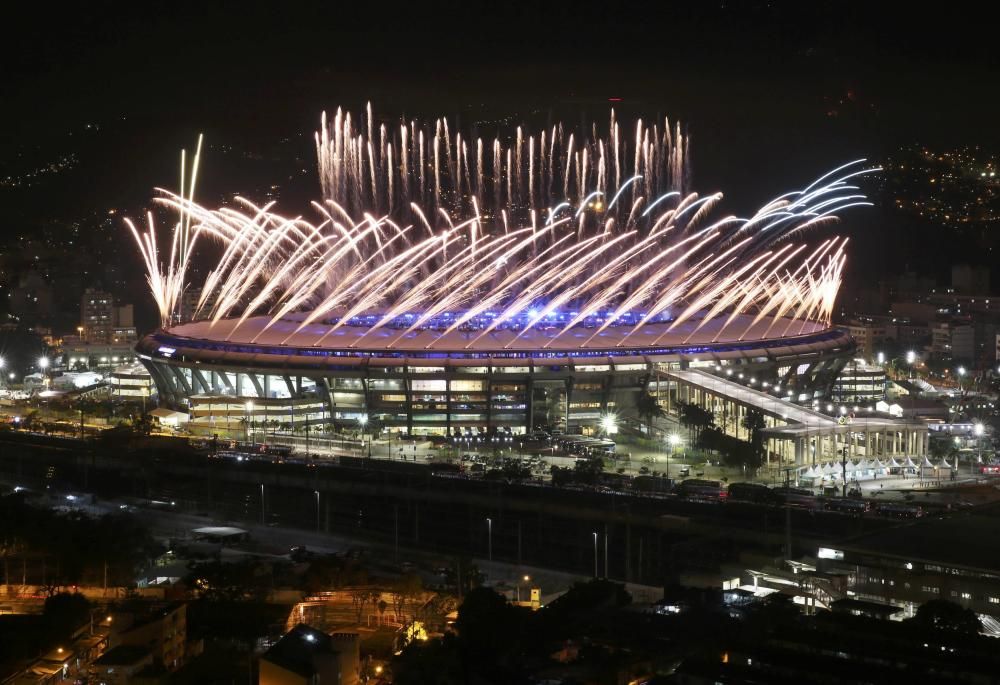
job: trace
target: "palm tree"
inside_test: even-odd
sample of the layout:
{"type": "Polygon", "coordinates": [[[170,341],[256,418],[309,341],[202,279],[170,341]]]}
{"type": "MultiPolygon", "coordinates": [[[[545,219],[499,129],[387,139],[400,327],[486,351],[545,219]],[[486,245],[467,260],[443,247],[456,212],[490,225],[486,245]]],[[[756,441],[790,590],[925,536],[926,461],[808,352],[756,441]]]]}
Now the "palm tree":
{"type": "Polygon", "coordinates": [[[647,392],[643,391],[636,398],[636,410],[643,421],[651,430],[654,418],[666,418],[666,414],[662,407],[654,396],[647,392]]]}
{"type": "Polygon", "coordinates": [[[747,412],[742,421],[742,425],[748,432],[748,441],[750,446],[748,454],[748,460],[745,462],[746,466],[756,469],[762,464],[765,450],[762,431],[767,426],[762,412],[751,410],[747,412]]]}
{"type": "Polygon", "coordinates": [[[715,418],[714,414],[710,411],[702,408],[692,403],[679,403],[681,424],[695,430],[694,442],[696,442],[704,429],[714,426],[715,418]]]}

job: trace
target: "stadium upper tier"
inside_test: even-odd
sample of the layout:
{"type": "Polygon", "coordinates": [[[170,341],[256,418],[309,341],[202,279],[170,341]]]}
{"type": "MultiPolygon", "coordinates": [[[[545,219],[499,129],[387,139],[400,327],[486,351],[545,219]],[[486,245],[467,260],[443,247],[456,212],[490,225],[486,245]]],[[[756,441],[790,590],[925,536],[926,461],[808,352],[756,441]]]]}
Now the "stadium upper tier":
{"type": "Polygon", "coordinates": [[[444,336],[434,331],[422,330],[404,334],[398,329],[347,325],[332,330],[329,324],[311,324],[299,330],[300,321],[286,318],[265,329],[268,317],[250,317],[238,325],[235,319],[221,320],[213,326],[207,320],[180,325],[148,335],[139,345],[139,351],[152,357],[178,359],[182,357],[203,362],[223,362],[228,359],[245,365],[255,355],[276,364],[275,356],[315,361],[319,358],[474,359],[579,358],[644,356],[654,358],[687,356],[755,356],[764,351],[772,353],[780,348],[787,354],[799,354],[851,343],[847,333],[816,323],[767,318],[755,322],[748,315],[731,321],[724,335],[718,335],[723,319],[702,325],[695,320],[669,330],[669,323],[648,324],[625,339],[631,328],[611,326],[594,336],[591,327],[574,328],[561,334],[558,326],[525,331],[495,330],[480,338],[480,331],[453,331],[444,336]]]}

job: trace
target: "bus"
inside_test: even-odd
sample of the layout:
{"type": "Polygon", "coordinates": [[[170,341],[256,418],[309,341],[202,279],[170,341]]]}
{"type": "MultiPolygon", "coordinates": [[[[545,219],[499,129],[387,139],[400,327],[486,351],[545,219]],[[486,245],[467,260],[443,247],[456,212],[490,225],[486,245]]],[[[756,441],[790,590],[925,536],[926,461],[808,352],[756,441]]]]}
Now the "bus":
{"type": "Polygon", "coordinates": [[[870,511],[871,507],[870,502],[861,499],[843,498],[837,498],[827,501],[827,510],[844,513],[860,515],[870,511]]]}
{"type": "Polygon", "coordinates": [[[899,518],[903,519],[910,518],[916,518],[922,516],[923,512],[922,508],[918,505],[896,502],[898,503],[881,503],[878,507],[878,511],[879,515],[891,518],[899,518]]]}
{"type": "Polygon", "coordinates": [[[720,501],[727,498],[728,493],[720,481],[700,479],[688,479],[681,482],[677,488],[677,494],[682,497],[693,499],[720,501]]]}
{"type": "Polygon", "coordinates": [[[779,503],[807,509],[823,509],[823,502],[814,493],[808,490],[797,488],[778,488],[773,491],[779,503]]]}
{"type": "Polygon", "coordinates": [[[765,485],[753,483],[734,483],[729,485],[728,490],[728,498],[731,500],[756,503],[757,504],[773,504],[779,502],[774,493],[770,488],[765,485]]]}

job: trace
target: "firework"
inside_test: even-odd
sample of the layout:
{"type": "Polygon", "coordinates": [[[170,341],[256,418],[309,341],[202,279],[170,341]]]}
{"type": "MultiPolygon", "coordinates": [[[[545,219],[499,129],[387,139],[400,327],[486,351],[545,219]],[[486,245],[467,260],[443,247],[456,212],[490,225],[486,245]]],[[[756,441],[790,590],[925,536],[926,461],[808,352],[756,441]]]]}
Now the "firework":
{"type": "Polygon", "coordinates": [[[867,203],[851,180],[870,171],[861,159],[834,170],[807,187],[773,199],[748,218],[712,217],[722,193],[701,196],[687,189],[687,140],[680,127],[635,125],[635,140],[627,145],[612,113],[607,139],[567,133],[560,124],[537,134],[517,130],[511,142],[466,139],[441,119],[428,128],[412,120],[389,128],[375,121],[369,107],[364,135],[341,110],[316,136],[323,201],[313,203],[314,221],[288,217],[239,197],[236,208],[210,209],[193,202],[194,171],[187,194],[162,191],[156,201],[178,213],[169,262],[161,266],[152,225],[144,236],[132,229],[148,267],[150,283],[165,327],[173,322],[194,244],[214,243],[222,253],[200,287],[199,316],[214,326],[227,319],[225,339],[230,341],[250,317],[266,317],[251,333],[253,342],[281,322],[285,342],[304,339],[319,347],[344,327],[362,327],[349,346],[391,346],[420,334],[428,350],[455,343],[457,331],[464,349],[504,331],[504,348],[533,331],[545,330],[544,347],[585,346],[614,326],[617,347],[653,345],[672,332],[712,330],[712,341],[799,334],[809,326],[829,323],[845,264],[846,237],[829,237],[813,245],[798,241],[808,230],[835,221],[842,210],[867,203]]]}

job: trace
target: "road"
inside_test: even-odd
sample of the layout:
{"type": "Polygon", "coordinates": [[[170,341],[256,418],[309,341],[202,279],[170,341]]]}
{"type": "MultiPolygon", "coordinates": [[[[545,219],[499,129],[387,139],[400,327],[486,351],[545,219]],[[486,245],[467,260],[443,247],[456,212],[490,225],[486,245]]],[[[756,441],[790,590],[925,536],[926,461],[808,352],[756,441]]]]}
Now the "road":
{"type": "MultiPolygon", "coordinates": [[[[141,519],[155,537],[166,542],[172,539],[190,539],[192,529],[211,526],[233,526],[249,531],[251,540],[247,545],[235,545],[228,549],[232,552],[262,556],[286,557],[293,546],[303,546],[310,551],[322,554],[343,554],[353,549],[368,549],[368,561],[382,574],[395,575],[400,573],[400,563],[409,562],[427,585],[437,582],[436,570],[441,567],[454,567],[454,556],[400,546],[397,554],[393,546],[361,538],[276,526],[267,526],[240,521],[230,521],[176,511],[164,506],[135,506],[131,501],[99,500],[95,503],[84,493],[78,493],[71,502],[63,496],[39,498],[40,503],[53,508],[74,508],[93,515],[118,512],[125,506],[141,519]]],[[[539,588],[543,597],[554,596],[566,590],[575,582],[589,579],[584,576],[545,568],[512,564],[475,557],[471,560],[486,576],[486,584],[511,589],[532,587],[539,588]]]]}

